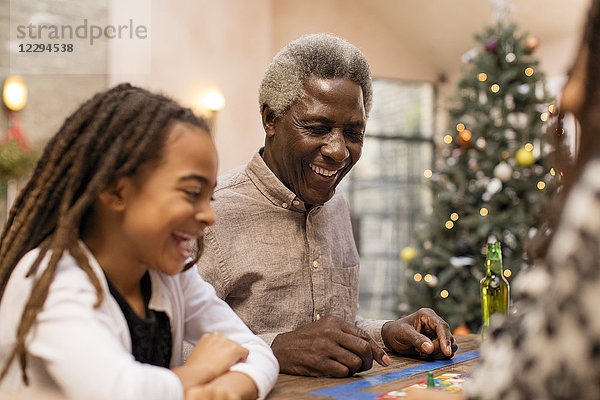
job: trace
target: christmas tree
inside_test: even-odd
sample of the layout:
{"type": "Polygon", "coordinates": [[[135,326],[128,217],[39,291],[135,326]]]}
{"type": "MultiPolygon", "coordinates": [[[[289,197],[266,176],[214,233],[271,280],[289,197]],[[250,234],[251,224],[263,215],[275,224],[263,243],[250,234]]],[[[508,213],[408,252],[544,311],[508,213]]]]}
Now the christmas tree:
{"type": "Polygon", "coordinates": [[[553,148],[548,137],[550,118],[557,110],[545,90],[544,77],[533,54],[539,44],[535,37],[520,33],[515,25],[507,21],[500,21],[475,37],[478,45],[463,56],[463,72],[449,110],[450,125],[439,149],[434,171],[425,171],[425,176],[429,178],[433,205],[415,232],[416,246],[404,249],[402,256],[407,265],[409,285],[406,297],[411,310],[425,305],[433,308],[454,328],[464,324],[472,331],[478,330],[481,324],[479,281],[484,275],[485,251],[488,240],[493,237],[502,243],[505,276],[511,281],[527,263],[525,249],[536,228],[542,223],[541,211],[557,187],[559,174],[551,166],[553,148]]]}

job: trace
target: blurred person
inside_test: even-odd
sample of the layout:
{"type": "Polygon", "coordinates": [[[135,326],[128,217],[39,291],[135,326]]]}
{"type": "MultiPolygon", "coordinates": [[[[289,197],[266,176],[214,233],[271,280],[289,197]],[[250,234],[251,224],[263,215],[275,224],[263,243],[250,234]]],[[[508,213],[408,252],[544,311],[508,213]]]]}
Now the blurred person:
{"type": "Polygon", "coordinates": [[[520,399],[552,400],[565,399],[600,399],[600,315],[597,308],[600,303],[600,86],[597,78],[600,67],[600,0],[592,0],[579,50],[561,95],[560,113],[573,113],[580,125],[579,149],[573,164],[563,166],[565,181],[557,202],[557,222],[546,245],[541,247],[540,261],[531,269],[520,274],[514,283],[519,315],[509,317],[503,324],[492,332],[490,339],[483,343],[481,360],[474,369],[471,381],[466,383],[463,395],[450,396],[428,391],[413,391],[409,399],[466,398],[475,400],[520,399]]]}
{"type": "Polygon", "coordinates": [[[382,365],[389,365],[389,358],[382,347],[399,354],[435,359],[452,357],[457,347],[448,325],[431,309],[423,309],[395,321],[364,319],[358,316],[359,257],[353,237],[348,203],[335,188],[360,158],[367,120],[372,101],[372,86],[369,66],[363,52],[345,40],[329,34],[311,34],[292,41],[277,54],[267,68],[259,88],[259,102],[263,127],[266,133],[265,144],[247,164],[220,177],[213,204],[218,222],[206,232],[205,251],[198,263],[200,275],[215,287],[218,296],[225,300],[253,331],[270,344],[283,372],[300,375],[344,377],[371,368],[374,360],[382,365]]]}
{"type": "Polygon", "coordinates": [[[192,266],[197,258],[193,244],[200,250],[205,228],[215,222],[210,202],[217,179],[217,154],[206,122],[170,99],[124,83],[94,96],[75,111],[47,144],[32,176],[13,205],[0,242],[0,392],[12,392],[48,390],[78,400],[109,399],[163,400],[168,399],[245,399],[264,398],[277,380],[278,364],[269,347],[249,330],[226,303],[216,297],[212,286],[203,281],[192,266]],[[182,348],[184,339],[196,345],[184,364],[182,348]]]}

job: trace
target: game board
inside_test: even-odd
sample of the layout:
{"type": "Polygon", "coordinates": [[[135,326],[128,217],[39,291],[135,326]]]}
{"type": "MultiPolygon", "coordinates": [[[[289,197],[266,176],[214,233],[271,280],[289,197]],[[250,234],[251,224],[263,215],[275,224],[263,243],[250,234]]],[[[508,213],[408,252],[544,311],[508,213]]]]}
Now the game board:
{"type": "Polygon", "coordinates": [[[370,387],[397,380],[420,373],[426,372],[470,360],[479,357],[479,350],[464,352],[457,352],[453,358],[449,360],[438,360],[416,365],[402,369],[354,381],[332,386],[322,389],[310,392],[310,394],[324,396],[341,400],[380,400],[379,396],[390,393],[376,393],[362,391],[370,387]]]}
{"type": "MultiPolygon", "coordinates": [[[[434,375],[435,389],[445,392],[457,393],[461,391],[463,382],[469,377],[469,375],[450,373],[446,373],[435,376],[434,375]]],[[[394,399],[398,399],[407,395],[408,391],[412,390],[427,389],[427,381],[425,380],[418,383],[395,390],[376,396],[376,399],[383,399],[387,400],[394,399]]]]}

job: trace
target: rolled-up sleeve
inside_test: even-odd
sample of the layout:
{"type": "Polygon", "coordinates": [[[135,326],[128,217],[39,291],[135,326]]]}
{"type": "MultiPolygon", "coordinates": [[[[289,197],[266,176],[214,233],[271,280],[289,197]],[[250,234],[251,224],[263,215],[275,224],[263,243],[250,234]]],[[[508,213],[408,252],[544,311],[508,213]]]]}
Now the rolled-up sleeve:
{"type": "Polygon", "coordinates": [[[194,269],[189,269],[183,278],[182,285],[186,299],[185,340],[194,344],[206,332],[219,332],[228,338],[240,344],[249,350],[247,361],[233,365],[230,370],[244,373],[254,381],[258,389],[260,399],[264,399],[276,382],[279,371],[279,365],[269,346],[260,338],[254,334],[250,330],[225,302],[216,296],[214,288],[203,280],[194,269]]]}

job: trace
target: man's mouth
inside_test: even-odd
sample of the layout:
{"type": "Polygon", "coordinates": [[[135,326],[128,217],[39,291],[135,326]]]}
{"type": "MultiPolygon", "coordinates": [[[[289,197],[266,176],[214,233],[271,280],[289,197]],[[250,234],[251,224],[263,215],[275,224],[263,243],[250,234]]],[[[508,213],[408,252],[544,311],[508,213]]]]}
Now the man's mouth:
{"type": "Polygon", "coordinates": [[[311,163],[308,163],[308,164],[312,171],[321,176],[330,178],[331,177],[337,174],[343,167],[336,170],[329,170],[318,166],[311,163]]]}

